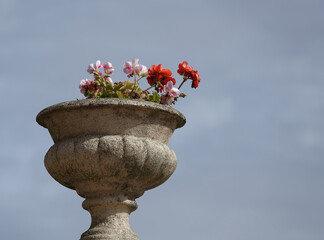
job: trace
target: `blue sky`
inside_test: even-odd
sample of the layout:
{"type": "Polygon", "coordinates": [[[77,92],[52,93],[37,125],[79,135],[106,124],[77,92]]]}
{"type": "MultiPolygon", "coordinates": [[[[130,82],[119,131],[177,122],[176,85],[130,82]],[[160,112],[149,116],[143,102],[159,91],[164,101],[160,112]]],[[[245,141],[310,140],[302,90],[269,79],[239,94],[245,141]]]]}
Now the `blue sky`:
{"type": "Polygon", "coordinates": [[[147,0],[131,1],[44,1],[0,0],[0,86],[2,90],[0,108],[1,115],[0,156],[0,230],[3,239],[77,239],[90,225],[90,216],[81,207],[82,199],[74,192],[56,183],[44,169],[43,160],[45,153],[53,143],[46,129],[37,125],[34,119],[40,110],[55,103],[82,98],[78,86],[81,79],[88,77],[87,66],[98,59],[112,62],[115,68],[114,81],[126,80],[122,67],[123,62],[137,57],[143,65],[161,64],[176,73],[177,65],[184,60],[200,71],[201,83],[198,89],[194,90],[187,86],[182,89],[189,97],[177,102],[175,108],[187,116],[187,125],[176,131],[169,144],[178,155],[178,167],[172,177],[163,185],[147,192],[138,200],[139,208],[131,216],[131,227],[142,239],[233,240],[322,240],[324,236],[324,177],[324,97],[324,54],[323,1],[310,0],[238,1],[147,0]]]}

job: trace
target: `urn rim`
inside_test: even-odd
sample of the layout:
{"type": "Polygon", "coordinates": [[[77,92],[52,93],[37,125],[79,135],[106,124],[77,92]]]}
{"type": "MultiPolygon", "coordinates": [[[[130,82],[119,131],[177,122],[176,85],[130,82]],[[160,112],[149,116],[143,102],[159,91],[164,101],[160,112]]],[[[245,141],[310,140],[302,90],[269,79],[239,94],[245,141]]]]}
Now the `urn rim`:
{"type": "Polygon", "coordinates": [[[70,110],[80,108],[80,107],[85,108],[89,108],[93,109],[98,108],[104,108],[110,106],[130,107],[134,107],[140,109],[150,109],[164,112],[169,113],[175,116],[177,123],[176,128],[180,128],[185,125],[186,119],[184,115],[179,111],[167,105],[163,105],[158,103],[135,99],[130,99],[108,98],[93,98],[89,99],[80,99],[69,101],[67,101],[52,105],[46,108],[39,112],[36,118],[37,123],[46,128],[47,128],[45,119],[47,115],[56,112],[64,110],[70,110]]]}

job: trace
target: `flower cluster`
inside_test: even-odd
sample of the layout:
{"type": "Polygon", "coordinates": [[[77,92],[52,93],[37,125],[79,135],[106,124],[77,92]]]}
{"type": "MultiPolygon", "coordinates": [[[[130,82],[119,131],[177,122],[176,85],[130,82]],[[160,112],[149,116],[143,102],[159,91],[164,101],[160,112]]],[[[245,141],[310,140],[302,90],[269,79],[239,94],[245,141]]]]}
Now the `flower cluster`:
{"type": "Polygon", "coordinates": [[[133,77],[133,81],[113,82],[110,75],[114,72],[114,66],[109,62],[104,62],[102,65],[99,60],[94,64],[89,64],[87,71],[89,74],[93,74],[93,80],[87,79],[81,80],[79,87],[81,92],[85,97],[92,98],[101,98],[105,97],[110,98],[120,98],[139,99],[169,105],[174,104],[178,97],[185,97],[186,95],[179,90],[184,83],[188,80],[192,80],[191,88],[197,88],[200,82],[199,72],[195,70],[185,61],[179,64],[178,73],[183,76],[183,80],[177,89],[174,87],[176,81],[172,74],[171,70],[167,69],[163,69],[162,64],[156,65],[152,65],[148,70],[146,66],[139,64],[139,59],[134,59],[131,61],[126,61],[123,66],[123,71],[127,76],[129,78],[133,77]],[[142,90],[139,86],[139,81],[145,77],[149,85],[148,89],[142,90]],[[149,91],[153,88],[155,91],[151,92],[149,91]],[[103,68],[103,72],[99,71],[103,68]]]}
{"type": "Polygon", "coordinates": [[[197,88],[200,82],[199,72],[196,70],[192,70],[194,69],[190,66],[187,65],[189,64],[185,61],[183,61],[183,62],[179,64],[179,69],[177,71],[179,74],[183,76],[185,82],[187,79],[191,79],[192,81],[192,88],[197,88]]]}

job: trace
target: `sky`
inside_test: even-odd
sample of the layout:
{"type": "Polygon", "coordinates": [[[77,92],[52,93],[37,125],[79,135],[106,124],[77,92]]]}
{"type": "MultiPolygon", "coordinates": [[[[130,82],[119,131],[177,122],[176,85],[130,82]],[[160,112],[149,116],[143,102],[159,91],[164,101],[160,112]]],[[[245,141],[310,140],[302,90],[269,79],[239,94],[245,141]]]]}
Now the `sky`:
{"type": "Polygon", "coordinates": [[[172,71],[179,83],[181,79],[176,72],[178,64],[184,60],[200,72],[201,82],[197,89],[191,89],[189,84],[182,89],[188,96],[173,106],[186,116],[187,122],[183,128],[176,130],[169,144],[178,156],[178,167],[168,181],[137,199],[139,208],[131,214],[130,225],[142,240],[182,239],[193,240],[322,240],[324,236],[324,93],[324,14],[324,2],[320,0],[247,0],[243,1],[233,0],[160,0],[116,1],[108,0],[80,1],[0,0],[0,86],[3,91],[0,96],[0,230],[2,239],[48,240],[61,239],[77,239],[90,226],[90,216],[81,206],[83,199],[74,192],[55,182],[46,171],[43,162],[45,154],[53,143],[47,130],[36,123],[36,115],[44,108],[60,102],[84,98],[78,88],[80,80],[88,77],[87,66],[97,60],[110,61],[115,67],[113,81],[128,80],[122,70],[123,62],[137,58],[146,66],[161,64],[172,71]]]}

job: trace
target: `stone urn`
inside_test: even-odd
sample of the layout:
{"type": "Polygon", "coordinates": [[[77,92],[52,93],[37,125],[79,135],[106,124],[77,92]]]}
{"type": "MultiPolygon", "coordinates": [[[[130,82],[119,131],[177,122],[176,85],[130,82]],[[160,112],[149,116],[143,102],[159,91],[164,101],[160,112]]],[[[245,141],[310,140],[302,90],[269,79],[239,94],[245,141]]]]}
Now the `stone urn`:
{"type": "Polygon", "coordinates": [[[137,234],[131,230],[129,223],[129,214],[138,208],[135,199],[143,195],[145,191],[157,187],[168,179],[175,170],[177,163],[176,155],[167,144],[175,129],[183,126],[186,121],[184,116],[178,111],[168,106],[140,100],[120,99],[83,99],[56,104],[41,111],[38,115],[36,120],[42,126],[48,129],[54,143],[45,156],[45,166],[50,175],[61,184],[76,191],[79,195],[85,199],[81,206],[91,214],[91,224],[89,229],[81,235],[81,240],[132,240],[139,239],[137,234]]]}

